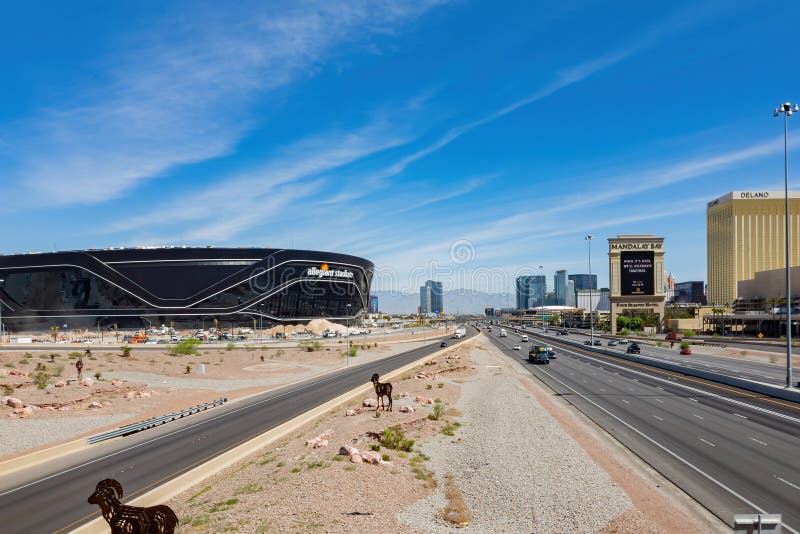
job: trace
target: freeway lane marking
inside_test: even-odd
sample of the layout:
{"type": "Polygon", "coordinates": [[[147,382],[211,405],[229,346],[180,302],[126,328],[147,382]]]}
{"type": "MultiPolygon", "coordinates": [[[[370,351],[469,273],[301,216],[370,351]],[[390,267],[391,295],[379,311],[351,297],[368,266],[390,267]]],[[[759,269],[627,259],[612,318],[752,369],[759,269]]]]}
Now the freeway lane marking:
{"type": "MultiPolygon", "coordinates": [[[[601,410],[620,423],[685,465],[754,509],[763,514],[766,513],[763,509],[721,482],[657,441],[636,428],[608,410],[571,387],[554,376],[546,370],[542,370],[542,372],[586,401],[601,410]]],[[[800,534],[800,532],[792,528],[788,524],[781,522],[782,527],[794,534],[800,534]]]]}
{"type": "MultiPolygon", "coordinates": [[[[610,357],[604,357],[601,355],[596,355],[606,361],[606,365],[625,370],[629,373],[637,374],[650,379],[671,384],[671,385],[695,392],[757,411],[797,423],[800,423],[800,419],[741,401],[703,390],[699,388],[668,379],[657,376],[649,375],[645,372],[639,371],[632,369],[627,369],[616,362],[612,362],[610,357]]],[[[754,395],[745,392],[710,384],[697,380],[691,380],[690,378],[682,377],[687,380],[694,382],[713,388],[729,391],[752,398],[760,398],[754,395]]],[[[626,361],[625,363],[632,364],[658,374],[664,374],[671,377],[681,377],[674,373],[665,372],[648,366],[626,361]]],[[[761,398],[763,400],[800,410],[800,406],[794,406],[768,399],[761,398]]],[[[569,349],[564,349],[565,352],[580,356],[588,357],[587,355],[579,353],[569,349]]]]}
{"type": "MultiPolygon", "coordinates": [[[[800,406],[787,403],[773,399],[761,397],[759,395],[750,393],[744,390],[738,390],[728,387],[711,383],[698,379],[664,370],[636,362],[614,358],[613,360],[617,362],[623,362],[628,365],[646,369],[652,373],[662,374],[670,377],[700,384],[708,387],[730,392],[735,394],[757,399],[789,408],[800,411],[800,406]]],[[[569,349],[562,349],[578,356],[589,357],[596,357],[611,362],[613,358],[597,353],[585,354],[579,353],[569,349]]],[[[782,414],[778,414],[784,417],[790,417],[782,414]]],[[[800,420],[790,418],[795,421],[800,422],[800,420]]],[[[768,413],[778,413],[772,411],[768,413]]],[[[636,372],[629,369],[627,369],[632,372],[636,372]]],[[[624,367],[618,366],[624,369],[624,367]]]]}
{"type": "Polygon", "coordinates": [[[753,437],[749,437],[749,439],[754,441],[762,445],[767,446],[769,445],[765,442],[753,437]]]}
{"type": "Polygon", "coordinates": [[[655,401],[660,403],[663,404],[664,404],[664,401],[660,399],[655,399],[655,401]]]}
{"type": "Polygon", "coordinates": [[[622,399],[622,403],[623,402],[627,404],[631,404],[630,403],[628,400],[624,399],[622,399]]]}
{"type": "Polygon", "coordinates": [[[733,415],[744,419],[748,419],[749,418],[745,416],[737,413],[733,413],[733,415]]]}
{"type": "Polygon", "coordinates": [[[664,420],[663,418],[656,415],[654,415],[652,416],[658,420],[663,422],[664,420]]]}
{"type": "Polygon", "coordinates": [[[779,476],[775,475],[775,478],[780,481],[798,490],[800,490],[800,486],[794,484],[786,480],[779,476]]]}
{"type": "Polygon", "coordinates": [[[689,400],[695,402],[700,402],[697,399],[690,397],[689,400]]]}
{"type": "Polygon", "coordinates": [[[704,420],[704,417],[701,416],[696,414],[693,414],[693,416],[699,419],[704,420]]]}
{"type": "Polygon", "coordinates": [[[715,447],[717,446],[713,443],[702,438],[698,438],[700,441],[705,443],[710,446],[715,447]]]}

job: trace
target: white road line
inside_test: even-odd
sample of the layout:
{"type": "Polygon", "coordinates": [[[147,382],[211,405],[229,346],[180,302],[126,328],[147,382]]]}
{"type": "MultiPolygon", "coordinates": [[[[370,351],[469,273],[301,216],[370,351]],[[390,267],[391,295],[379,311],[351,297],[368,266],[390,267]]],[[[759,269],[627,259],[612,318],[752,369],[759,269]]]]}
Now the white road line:
{"type": "Polygon", "coordinates": [[[769,445],[765,442],[753,437],[748,438],[762,445],[767,446],[769,445]]]}
{"type": "MultiPolygon", "coordinates": [[[[709,397],[725,402],[748,408],[752,410],[767,414],[796,423],[800,423],[800,418],[793,417],[779,412],[774,411],[731,398],[723,396],[691,386],[677,382],[671,382],[668,379],[627,368],[611,362],[604,361],[603,363],[607,366],[624,370],[630,373],[639,375],[655,381],[659,381],[663,383],[670,383],[674,386],[679,387],[709,397]]],[[[567,349],[563,351],[578,356],[589,357],[587,356],[567,349]]],[[[698,401],[690,398],[690,400],[698,401]]],[[[634,378],[633,380],[639,381],[634,378]]]]}
{"type": "Polygon", "coordinates": [[[627,404],[631,404],[629,403],[631,402],[625,399],[622,399],[622,403],[623,402],[627,404]]]}
{"type": "Polygon", "coordinates": [[[693,398],[690,397],[689,400],[695,402],[700,402],[697,399],[693,398]]]}
{"type": "Polygon", "coordinates": [[[748,419],[749,418],[745,416],[737,413],[733,413],[733,415],[744,419],[748,419]]]}
{"type": "Polygon", "coordinates": [[[775,478],[780,481],[798,490],[800,490],[800,486],[794,484],[786,480],[779,476],[775,475],[775,478]]]}
{"type": "Polygon", "coordinates": [[[664,404],[664,401],[660,399],[655,399],[657,403],[658,401],[659,403],[664,404]]]}
{"type": "MultiPolygon", "coordinates": [[[[760,513],[767,513],[765,510],[699,468],[679,455],[614,414],[555,377],[550,372],[543,370],[542,372],[547,375],[553,380],[559,383],[602,411],[671,456],[721,488],[740,500],[760,513]]],[[[800,534],[799,532],[782,522],[782,527],[794,534],[800,534]]]]}
{"type": "Polygon", "coordinates": [[[663,418],[656,415],[654,415],[652,416],[658,420],[663,421],[665,420],[663,418]]]}
{"type": "Polygon", "coordinates": [[[693,414],[693,416],[699,419],[704,420],[704,417],[701,416],[696,414],[693,414]]]}
{"type": "Polygon", "coordinates": [[[600,391],[605,392],[606,392],[606,389],[602,388],[600,388],[600,391]]]}
{"type": "Polygon", "coordinates": [[[661,386],[657,386],[656,385],[657,389],[664,391],[664,388],[660,387],[661,386]]]}
{"type": "Polygon", "coordinates": [[[713,443],[706,440],[702,438],[698,438],[700,441],[705,443],[710,446],[715,447],[717,446],[713,443]]]}

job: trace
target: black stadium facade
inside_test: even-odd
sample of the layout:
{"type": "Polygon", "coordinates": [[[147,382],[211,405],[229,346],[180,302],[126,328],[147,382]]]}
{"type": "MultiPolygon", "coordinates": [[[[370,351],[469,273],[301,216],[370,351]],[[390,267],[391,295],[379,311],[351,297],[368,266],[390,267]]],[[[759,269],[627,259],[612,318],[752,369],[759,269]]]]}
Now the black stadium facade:
{"type": "Polygon", "coordinates": [[[217,319],[221,327],[232,325],[253,326],[255,320],[267,324],[323,318],[339,321],[355,317],[366,309],[374,265],[367,260],[349,255],[313,251],[255,248],[136,248],[61,252],[0,256],[0,310],[5,328],[16,331],[42,329],[54,326],[120,328],[141,327],[145,319],[153,324],[172,324],[176,327],[192,327],[200,321],[217,319]]]}

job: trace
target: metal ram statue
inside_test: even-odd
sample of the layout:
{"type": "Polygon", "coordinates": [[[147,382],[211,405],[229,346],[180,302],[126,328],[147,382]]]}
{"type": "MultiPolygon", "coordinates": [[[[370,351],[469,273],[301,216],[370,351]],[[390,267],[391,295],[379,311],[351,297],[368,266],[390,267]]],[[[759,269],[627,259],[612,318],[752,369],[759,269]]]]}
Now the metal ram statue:
{"type": "Polygon", "coordinates": [[[160,505],[148,507],[137,507],[122,504],[119,499],[123,496],[123,490],[121,485],[118,481],[111,479],[104,479],[98,483],[94,492],[88,499],[89,504],[97,504],[100,508],[103,516],[111,528],[111,534],[174,534],[178,519],[174,511],[166,505],[160,505]]]}

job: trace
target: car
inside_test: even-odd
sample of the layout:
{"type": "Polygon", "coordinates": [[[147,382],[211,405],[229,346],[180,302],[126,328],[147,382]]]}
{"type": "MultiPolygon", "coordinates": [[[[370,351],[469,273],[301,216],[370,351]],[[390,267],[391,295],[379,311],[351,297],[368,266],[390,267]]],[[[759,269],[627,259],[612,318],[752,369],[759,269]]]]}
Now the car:
{"type": "Polygon", "coordinates": [[[670,341],[680,341],[683,339],[683,335],[679,333],[671,332],[665,336],[665,340],[670,341]]]}
{"type": "Polygon", "coordinates": [[[629,340],[625,338],[623,338],[618,341],[619,344],[627,345],[629,342],[629,340]]]}
{"type": "Polygon", "coordinates": [[[448,346],[447,342],[443,341],[440,343],[440,347],[446,347],[448,346]]]}
{"type": "Polygon", "coordinates": [[[556,359],[556,354],[555,350],[552,346],[548,345],[547,344],[546,348],[549,359],[556,359]]]}
{"type": "Polygon", "coordinates": [[[689,348],[684,348],[686,349],[681,349],[680,354],[683,355],[691,355],[692,353],[691,349],[689,348]]]}
{"type": "Polygon", "coordinates": [[[520,344],[517,344],[513,345],[513,350],[521,350],[521,346],[520,344]]]}
{"type": "Polygon", "coordinates": [[[638,344],[635,343],[631,343],[627,348],[627,353],[630,354],[640,354],[641,350],[638,344]]]}
{"type": "Polygon", "coordinates": [[[594,346],[602,346],[602,341],[598,339],[594,340],[594,346]]]}
{"type": "Polygon", "coordinates": [[[592,345],[591,340],[586,340],[582,343],[585,345],[592,345]]]}
{"type": "Polygon", "coordinates": [[[559,331],[559,335],[565,336],[569,334],[568,330],[567,329],[563,329],[559,331]]]}
{"type": "Polygon", "coordinates": [[[618,341],[616,340],[609,340],[607,343],[608,346],[616,346],[618,345],[618,341]]]}

